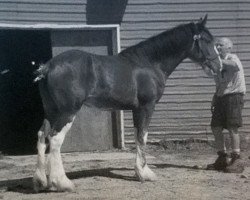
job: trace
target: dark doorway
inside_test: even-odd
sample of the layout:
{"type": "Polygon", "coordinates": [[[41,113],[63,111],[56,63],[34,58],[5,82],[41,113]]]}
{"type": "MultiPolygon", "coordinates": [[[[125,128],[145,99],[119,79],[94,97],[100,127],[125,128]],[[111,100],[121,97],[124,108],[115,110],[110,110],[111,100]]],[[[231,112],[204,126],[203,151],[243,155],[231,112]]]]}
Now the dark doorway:
{"type": "Polygon", "coordinates": [[[0,151],[9,154],[28,154],[36,152],[36,146],[37,132],[41,125],[43,118],[43,110],[37,84],[33,83],[34,76],[33,73],[35,69],[37,69],[40,63],[44,63],[52,57],[50,35],[50,31],[14,30],[0,30],[0,151]]]}

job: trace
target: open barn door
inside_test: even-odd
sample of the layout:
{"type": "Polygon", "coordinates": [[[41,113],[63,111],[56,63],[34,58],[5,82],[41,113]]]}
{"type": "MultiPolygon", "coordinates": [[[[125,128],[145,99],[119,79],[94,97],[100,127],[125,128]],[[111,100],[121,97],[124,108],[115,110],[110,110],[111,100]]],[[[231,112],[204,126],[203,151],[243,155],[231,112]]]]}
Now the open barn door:
{"type": "MultiPolygon", "coordinates": [[[[114,145],[114,140],[113,136],[114,132],[114,128],[113,123],[115,123],[112,113],[109,111],[101,111],[94,108],[83,106],[77,115],[73,125],[66,137],[62,149],[63,152],[81,151],[104,150],[111,149],[114,145]]],[[[52,51],[53,56],[70,49],[77,49],[85,51],[102,55],[110,55],[114,54],[115,49],[114,48],[114,43],[112,30],[56,30],[58,31],[51,31],[52,51]]]]}
{"type": "Polygon", "coordinates": [[[37,69],[38,65],[45,62],[51,58],[51,52],[50,35],[49,31],[23,30],[0,30],[0,151],[9,154],[27,154],[36,152],[37,132],[42,124],[43,116],[43,110],[38,88],[37,84],[33,83],[34,76],[33,72],[37,69]]]}

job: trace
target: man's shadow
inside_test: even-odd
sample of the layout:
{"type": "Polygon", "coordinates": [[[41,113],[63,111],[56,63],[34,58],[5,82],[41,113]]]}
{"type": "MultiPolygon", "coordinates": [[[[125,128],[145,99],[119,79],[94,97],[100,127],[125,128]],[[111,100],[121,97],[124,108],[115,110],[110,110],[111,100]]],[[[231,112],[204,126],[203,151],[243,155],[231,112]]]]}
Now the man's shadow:
{"type": "Polygon", "coordinates": [[[151,164],[157,168],[161,169],[164,168],[180,168],[194,170],[198,170],[192,166],[181,165],[171,164],[167,164],[164,163],[160,164],[151,164]]]}

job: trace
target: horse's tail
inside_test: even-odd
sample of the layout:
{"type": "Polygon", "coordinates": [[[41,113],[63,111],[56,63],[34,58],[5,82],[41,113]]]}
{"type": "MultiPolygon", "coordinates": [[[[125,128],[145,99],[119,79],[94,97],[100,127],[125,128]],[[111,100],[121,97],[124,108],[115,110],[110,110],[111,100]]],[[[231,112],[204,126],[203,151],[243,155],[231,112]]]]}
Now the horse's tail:
{"type": "Polygon", "coordinates": [[[39,67],[34,73],[36,75],[36,79],[35,77],[34,82],[36,82],[40,81],[40,80],[45,78],[49,70],[48,64],[41,64],[39,67]]]}

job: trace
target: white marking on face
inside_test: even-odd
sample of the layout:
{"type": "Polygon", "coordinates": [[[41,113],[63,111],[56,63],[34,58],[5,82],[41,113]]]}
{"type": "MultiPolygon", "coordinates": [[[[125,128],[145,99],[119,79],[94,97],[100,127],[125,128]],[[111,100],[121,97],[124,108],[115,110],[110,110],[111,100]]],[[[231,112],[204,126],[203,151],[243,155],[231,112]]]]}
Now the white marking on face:
{"type": "Polygon", "coordinates": [[[214,44],[214,49],[217,55],[219,55],[219,53],[217,48],[214,44]]]}
{"type": "Polygon", "coordinates": [[[148,132],[144,132],[144,135],[143,140],[145,146],[147,142],[148,132]]]}

